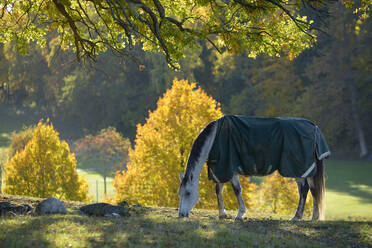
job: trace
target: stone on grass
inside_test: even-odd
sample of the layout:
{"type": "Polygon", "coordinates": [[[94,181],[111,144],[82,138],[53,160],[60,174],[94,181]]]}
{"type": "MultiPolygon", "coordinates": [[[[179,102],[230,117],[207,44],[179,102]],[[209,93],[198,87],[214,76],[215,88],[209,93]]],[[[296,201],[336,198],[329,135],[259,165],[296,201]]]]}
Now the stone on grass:
{"type": "Polygon", "coordinates": [[[81,212],[89,216],[103,216],[107,217],[116,218],[119,216],[129,216],[129,210],[123,206],[121,206],[117,205],[117,206],[106,203],[93,203],[95,204],[91,204],[83,206],[80,209],[81,212]]]}
{"type": "Polygon", "coordinates": [[[123,201],[117,204],[119,206],[125,207],[129,207],[129,203],[127,201],[123,201]]]}
{"type": "Polygon", "coordinates": [[[52,214],[66,214],[66,209],[63,202],[60,200],[53,197],[50,197],[42,201],[36,206],[35,213],[39,215],[52,214]]]}
{"type": "Polygon", "coordinates": [[[110,218],[121,218],[121,216],[119,214],[115,213],[110,213],[112,214],[107,214],[103,217],[110,218]]]}
{"type": "Polygon", "coordinates": [[[25,214],[29,214],[31,213],[33,208],[30,205],[26,204],[16,205],[9,202],[0,202],[0,215],[14,215],[25,214]]]}

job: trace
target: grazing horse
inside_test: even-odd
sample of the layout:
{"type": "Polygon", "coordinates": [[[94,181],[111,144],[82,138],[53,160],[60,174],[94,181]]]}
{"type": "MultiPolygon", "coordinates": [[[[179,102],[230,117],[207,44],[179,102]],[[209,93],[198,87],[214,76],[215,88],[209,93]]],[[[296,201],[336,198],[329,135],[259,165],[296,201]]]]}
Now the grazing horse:
{"type": "Polygon", "coordinates": [[[246,210],[242,195],[241,187],[238,175],[251,176],[255,175],[262,176],[268,175],[277,170],[282,176],[296,178],[299,195],[299,201],[296,213],[291,220],[298,220],[302,218],[307,196],[309,189],[313,197],[313,220],[323,220],[325,208],[325,186],[323,160],[329,156],[330,152],[322,134],[318,127],[308,120],[300,118],[260,118],[232,115],[228,115],[208,124],[200,133],[193,144],[188,159],[184,176],[180,173],[181,182],[178,193],[180,198],[179,217],[188,217],[189,213],[198,201],[198,185],[203,164],[207,160],[209,178],[216,183],[215,187],[220,218],[227,218],[222,195],[224,183],[230,182],[237,198],[239,210],[235,220],[242,220],[246,210]]]}

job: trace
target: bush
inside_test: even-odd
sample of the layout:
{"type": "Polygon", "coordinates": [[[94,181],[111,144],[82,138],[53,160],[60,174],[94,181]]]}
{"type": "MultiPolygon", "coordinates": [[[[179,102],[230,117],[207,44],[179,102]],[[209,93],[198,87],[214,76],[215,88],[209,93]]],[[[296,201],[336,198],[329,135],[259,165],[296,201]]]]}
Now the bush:
{"type": "Polygon", "coordinates": [[[60,141],[58,132],[56,132],[51,124],[40,121],[34,131],[30,140],[22,151],[16,153],[6,165],[5,172],[5,186],[3,192],[7,194],[24,195],[46,198],[47,197],[53,196],[63,200],[72,200],[81,201],[88,200],[88,185],[84,179],[78,176],[76,169],[76,162],[74,154],[70,153],[68,144],[64,141],[60,141]]]}

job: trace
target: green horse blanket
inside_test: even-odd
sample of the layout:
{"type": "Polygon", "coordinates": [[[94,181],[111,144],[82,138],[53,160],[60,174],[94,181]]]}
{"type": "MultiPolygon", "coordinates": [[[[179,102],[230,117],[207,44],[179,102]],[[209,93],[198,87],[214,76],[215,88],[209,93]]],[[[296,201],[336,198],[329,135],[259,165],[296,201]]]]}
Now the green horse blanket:
{"type": "Polygon", "coordinates": [[[232,115],[228,115],[216,120],[217,130],[214,142],[210,151],[207,162],[208,166],[209,178],[217,182],[224,183],[230,181],[235,174],[246,175],[246,176],[257,175],[263,176],[273,173],[276,169],[283,177],[310,177],[314,176],[316,172],[315,159],[321,160],[329,156],[330,152],[326,142],[319,128],[309,120],[301,118],[260,118],[232,115]]]}

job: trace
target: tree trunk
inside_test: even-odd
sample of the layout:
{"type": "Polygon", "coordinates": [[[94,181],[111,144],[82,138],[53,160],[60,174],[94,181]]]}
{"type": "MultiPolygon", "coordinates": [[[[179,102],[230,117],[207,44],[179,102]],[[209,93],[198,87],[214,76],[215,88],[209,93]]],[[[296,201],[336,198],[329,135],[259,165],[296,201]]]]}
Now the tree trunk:
{"type": "Polygon", "coordinates": [[[345,82],[349,90],[350,101],[351,107],[351,112],[354,124],[355,129],[359,143],[360,149],[360,157],[365,157],[368,153],[367,145],[366,144],[364,132],[361,124],[358,103],[358,96],[352,71],[350,66],[352,53],[353,34],[349,33],[349,35],[346,30],[346,23],[344,22],[343,34],[343,38],[340,40],[341,44],[341,48],[340,52],[341,52],[340,60],[342,71],[345,73],[340,73],[340,75],[344,74],[342,79],[346,81],[345,82]]]}
{"type": "Polygon", "coordinates": [[[367,145],[366,144],[364,132],[360,122],[360,117],[358,105],[357,100],[358,99],[354,79],[351,74],[350,65],[346,65],[347,69],[348,79],[347,81],[350,93],[351,110],[355,128],[359,142],[360,150],[360,157],[365,157],[368,153],[367,145]]]}
{"type": "MultiPolygon", "coordinates": [[[[343,62],[344,74],[345,74],[344,79],[347,86],[349,90],[351,112],[354,124],[355,131],[359,142],[360,150],[360,157],[365,157],[368,153],[367,145],[366,144],[364,132],[361,124],[358,103],[358,96],[352,71],[350,67],[350,60],[351,52],[348,52],[348,57],[344,56],[343,62]]],[[[344,44],[344,48],[350,46],[350,41],[348,42],[346,41],[346,44],[344,44]]],[[[349,39],[344,38],[347,40],[349,39]]]]}

